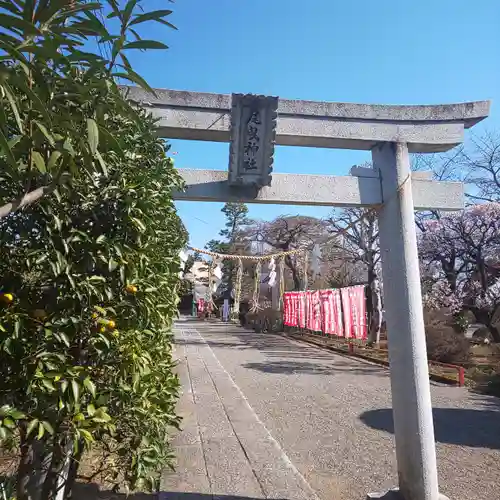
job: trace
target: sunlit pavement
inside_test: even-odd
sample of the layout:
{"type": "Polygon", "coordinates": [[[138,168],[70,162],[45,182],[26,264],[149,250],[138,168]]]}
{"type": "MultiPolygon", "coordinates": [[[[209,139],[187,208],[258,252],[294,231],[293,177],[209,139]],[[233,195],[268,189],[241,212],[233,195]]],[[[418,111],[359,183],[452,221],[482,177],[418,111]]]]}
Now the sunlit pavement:
{"type": "MultiPolygon", "coordinates": [[[[174,439],[177,462],[176,473],[165,471],[162,483],[163,497],[188,500],[207,497],[222,497],[339,500],[364,499],[367,492],[384,490],[397,485],[388,372],[380,367],[275,335],[259,334],[231,325],[198,322],[184,318],[175,327],[175,351],[183,392],[177,411],[184,417],[182,431],[174,439]]],[[[441,491],[453,499],[500,498],[500,400],[470,393],[465,389],[433,385],[432,389],[441,491]]]]}

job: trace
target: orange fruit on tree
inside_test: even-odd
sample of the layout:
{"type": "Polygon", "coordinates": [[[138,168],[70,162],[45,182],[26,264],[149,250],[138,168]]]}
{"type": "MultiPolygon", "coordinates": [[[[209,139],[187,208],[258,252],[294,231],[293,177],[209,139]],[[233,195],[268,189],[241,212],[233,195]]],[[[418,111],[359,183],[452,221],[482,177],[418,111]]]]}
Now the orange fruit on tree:
{"type": "Polygon", "coordinates": [[[10,303],[13,302],[14,297],[13,294],[9,293],[2,293],[0,296],[1,300],[6,303],[10,303]]]}

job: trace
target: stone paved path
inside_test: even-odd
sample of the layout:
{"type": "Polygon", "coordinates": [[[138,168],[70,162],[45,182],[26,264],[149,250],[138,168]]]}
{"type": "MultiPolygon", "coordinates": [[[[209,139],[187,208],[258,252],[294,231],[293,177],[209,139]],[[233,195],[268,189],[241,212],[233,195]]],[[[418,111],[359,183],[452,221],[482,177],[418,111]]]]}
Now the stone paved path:
{"type": "MultiPolygon", "coordinates": [[[[274,335],[256,333],[232,326],[187,321],[178,323],[175,330],[176,350],[183,391],[178,410],[184,416],[183,429],[175,438],[177,470],[163,474],[163,499],[195,500],[230,497],[245,498],[273,498],[287,500],[363,500],[369,491],[380,491],[396,485],[395,461],[388,372],[382,368],[274,335]]],[[[446,387],[435,384],[432,389],[441,490],[453,500],[482,500],[486,498],[500,498],[500,401],[472,394],[465,389],[446,387]]]]}

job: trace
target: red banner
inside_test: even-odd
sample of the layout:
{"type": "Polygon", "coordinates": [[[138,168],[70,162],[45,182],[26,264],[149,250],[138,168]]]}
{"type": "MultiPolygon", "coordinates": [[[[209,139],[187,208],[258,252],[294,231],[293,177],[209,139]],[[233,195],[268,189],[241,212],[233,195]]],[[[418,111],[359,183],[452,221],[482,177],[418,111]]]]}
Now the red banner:
{"type": "Polygon", "coordinates": [[[366,340],[367,336],[367,329],[366,306],[364,287],[361,286],[341,288],[342,306],[344,314],[345,334],[345,338],[352,338],[366,340]]]}
{"type": "Polygon", "coordinates": [[[367,334],[366,300],[363,286],[355,286],[339,290],[335,289],[301,292],[286,292],[283,297],[283,320],[285,326],[297,327],[336,336],[366,340],[367,334]]]}
{"type": "Polygon", "coordinates": [[[320,295],[320,291],[307,291],[308,310],[307,323],[307,328],[312,331],[322,331],[322,320],[320,295]]]}
{"type": "Polygon", "coordinates": [[[201,298],[197,300],[199,301],[198,302],[197,306],[198,308],[198,312],[204,312],[205,304],[205,299],[201,298]]]}
{"type": "Polygon", "coordinates": [[[299,301],[299,292],[286,292],[283,297],[284,307],[284,325],[288,326],[297,327],[299,323],[298,321],[299,301]]]}
{"type": "Polygon", "coordinates": [[[307,328],[306,327],[307,311],[307,301],[306,292],[298,292],[298,326],[303,329],[307,328]]]}
{"type": "Polygon", "coordinates": [[[320,296],[322,315],[322,332],[330,335],[344,336],[342,317],[341,299],[339,290],[320,290],[320,296]]]}
{"type": "Polygon", "coordinates": [[[291,301],[290,294],[286,292],[283,295],[283,323],[285,326],[289,326],[290,320],[290,311],[291,307],[290,303],[291,301]]]}

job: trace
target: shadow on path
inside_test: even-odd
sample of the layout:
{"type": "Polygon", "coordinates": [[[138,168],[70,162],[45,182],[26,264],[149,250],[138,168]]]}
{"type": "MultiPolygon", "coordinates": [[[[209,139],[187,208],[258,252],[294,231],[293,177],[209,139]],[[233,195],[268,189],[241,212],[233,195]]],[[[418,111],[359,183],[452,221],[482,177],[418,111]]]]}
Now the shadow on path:
{"type": "MultiPolygon", "coordinates": [[[[212,332],[219,334],[227,333],[229,338],[226,340],[214,340],[205,337],[206,344],[213,348],[244,349],[255,349],[261,351],[269,356],[286,357],[298,357],[302,358],[307,357],[317,359],[332,359],[331,352],[303,344],[294,343],[279,335],[269,333],[263,334],[237,329],[233,327],[225,332],[225,325],[203,325],[201,328],[198,324],[201,333],[212,332]]],[[[184,345],[203,345],[205,341],[192,338],[186,338],[184,339],[176,339],[176,343],[184,345]]]]}
{"type": "MultiPolygon", "coordinates": [[[[500,449],[500,411],[453,408],[433,408],[435,435],[435,441],[442,443],[478,448],[500,449]]],[[[394,433],[392,409],[387,408],[367,411],[360,415],[359,419],[369,427],[387,432],[394,433]]]]}
{"type": "Polygon", "coordinates": [[[176,339],[176,343],[180,345],[207,345],[215,349],[246,350],[257,350],[264,354],[270,361],[249,363],[241,365],[246,368],[266,373],[285,374],[294,374],[299,373],[319,375],[331,375],[346,372],[359,375],[367,375],[386,376],[385,370],[372,364],[358,362],[354,368],[352,360],[344,360],[339,356],[333,356],[332,352],[319,348],[289,341],[290,340],[279,335],[268,333],[264,334],[246,331],[233,326],[229,327],[219,324],[199,324],[198,328],[202,334],[213,332],[219,334],[217,339],[211,339],[209,335],[204,336],[204,340],[198,338],[188,337],[176,339]],[[220,334],[229,336],[221,341],[220,334]]]}
{"type": "Polygon", "coordinates": [[[350,365],[343,366],[337,362],[333,365],[320,364],[311,362],[283,361],[271,361],[266,363],[248,363],[243,365],[244,368],[260,371],[265,373],[284,374],[300,374],[302,373],[316,375],[333,375],[337,373],[345,373],[363,375],[368,375],[383,376],[385,375],[380,368],[370,366],[354,368],[350,365]]]}
{"type": "MultiPolygon", "coordinates": [[[[93,483],[87,484],[77,483],[75,487],[73,495],[74,500],[138,500],[256,500],[255,497],[250,497],[201,493],[167,492],[162,492],[158,494],[134,493],[127,495],[124,493],[115,493],[111,491],[100,490],[97,484],[93,483]]],[[[278,499],[285,500],[287,499],[278,499]]]]}

